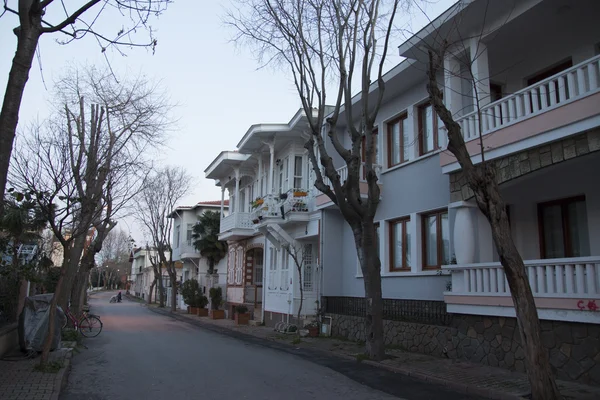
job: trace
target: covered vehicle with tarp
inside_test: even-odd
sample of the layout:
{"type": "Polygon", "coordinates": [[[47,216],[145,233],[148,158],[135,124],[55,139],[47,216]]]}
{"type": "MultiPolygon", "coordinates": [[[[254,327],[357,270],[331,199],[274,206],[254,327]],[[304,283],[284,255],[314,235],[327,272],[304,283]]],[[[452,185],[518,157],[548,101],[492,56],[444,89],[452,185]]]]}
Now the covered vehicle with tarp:
{"type": "MultiPolygon", "coordinates": [[[[53,295],[53,293],[37,295],[25,298],[24,306],[19,318],[19,343],[21,350],[25,352],[30,351],[42,352],[48,330],[50,305],[53,295]]],[[[60,347],[61,335],[61,329],[66,321],[66,317],[61,307],[57,306],[55,317],[51,350],[55,350],[60,347]]]]}

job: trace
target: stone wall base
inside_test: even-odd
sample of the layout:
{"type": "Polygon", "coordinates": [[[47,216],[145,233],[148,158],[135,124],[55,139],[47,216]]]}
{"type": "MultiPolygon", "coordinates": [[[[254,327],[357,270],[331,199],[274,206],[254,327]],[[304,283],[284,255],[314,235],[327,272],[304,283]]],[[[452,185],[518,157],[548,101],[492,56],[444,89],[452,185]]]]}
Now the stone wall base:
{"type": "MultiPolygon", "coordinates": [[[[384,330],[385,344],[396,346],[408,351],[481,363],[487,365],[525,372],[525,356],[515,318],[493,317],[454,314],[450,327],[398,321],[384,320],[384,330]]],[[[564,322],[560,321],[542,321],[542,343],[549,351],[552,368],[558,379],[575,381],[588,384],[600,385],[600,325],[564,322]]],[[[332,335],[359,341],[365,341],[364,318],[337,314],[328,314],[333,318],[332,335]]]]}

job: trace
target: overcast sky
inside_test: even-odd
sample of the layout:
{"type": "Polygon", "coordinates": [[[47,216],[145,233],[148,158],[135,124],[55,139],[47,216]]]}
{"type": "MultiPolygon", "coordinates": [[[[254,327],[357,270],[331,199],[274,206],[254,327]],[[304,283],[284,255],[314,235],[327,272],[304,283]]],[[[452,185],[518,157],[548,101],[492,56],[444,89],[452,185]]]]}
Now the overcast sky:
{"type": "MultiPolygon", "coordinates": [[[[114,51],[106,52],[112,67],[119,74],[140,72],[154,79],[161,80],[173,101],[179,105],[173,116],[178,119],[177,131],[172,134],[168,147],[163,153],[161,164],[184,166],[196,179],[193,192],[182,200],[182,204],[194,204],[199,201],[220,199],[220,189],[211,181],[205,179],[203,171],[221,150],[232,150],[251,124],[287,122],[301,106],[292,83],[285,73],[271,69],[257,70],[257,62],[251,53],[237,48],[229,41],[233,32],[222,23],[223,9],[229,6],[229,0],[184,1],[176,0],[159,19],[152,22],[158,41],[155,55],[145,49],[125,49],[127,56],[122,56],[114,51]]],[[[42,36],[39,49],[41,64],[35,60],[26,88],[20,112],[19,127],[36,118],[44,119],[48,114],[53,80],[57,78],[66,65],[74,63],[107,64],[97,44],[91,37],[63,46],[56,42],[57,34],[42,36]]],[[[0,20],[0,85],[3,94],[16,45],[16,38],[11,31],[18,23],[14,15],[6,14],[0,20]]],[[[414,33],[453,4],[456,0],[420,0],[419,5],[427,15],[415,7],[411,16],[399,20],[402,28],[414,33]]],[[[134,221],[128,218],[121,221],[121,228],[131,233],[139,244],[143,239],[134,221]]],[[[395,48],[401,43],[392,43],[387,66],[392,67],[401,61],[395,48]]],[[[103,21],[101,26],[116,30],[120,29],[121,23],[111,16],[103,21]]],[[[75,7],[83,1],[66,1],[67,6],[75,7]]]]}

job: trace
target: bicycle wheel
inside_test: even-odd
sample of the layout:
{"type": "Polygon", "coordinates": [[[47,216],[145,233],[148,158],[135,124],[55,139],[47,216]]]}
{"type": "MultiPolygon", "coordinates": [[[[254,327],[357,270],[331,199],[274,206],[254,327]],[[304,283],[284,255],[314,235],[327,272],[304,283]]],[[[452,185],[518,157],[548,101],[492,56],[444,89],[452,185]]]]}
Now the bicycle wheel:
{"type": "Polygon", "coordinates": [[[79,323],[79,329],[81,334],[85,337],[95,337],[101,332],[103,325],[101,321],[98,317],[94,316],[86,316],[81,319],[79,323]]]}

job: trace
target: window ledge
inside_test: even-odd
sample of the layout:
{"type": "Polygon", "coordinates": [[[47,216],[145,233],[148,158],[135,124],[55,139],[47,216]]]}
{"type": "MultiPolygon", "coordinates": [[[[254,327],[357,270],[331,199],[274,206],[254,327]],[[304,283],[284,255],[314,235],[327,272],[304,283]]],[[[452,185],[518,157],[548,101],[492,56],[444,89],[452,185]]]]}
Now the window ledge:
{"type": "Polygon", "coordinates": [[[390,172],[420,161],[424,159],[438,154],[444,151],[446,151],[446,149],[440,149],[435,151],[427,153],[416,158],[402,163],[382,170],[381,175],[386,174],[384,173],[390,172]]]}

